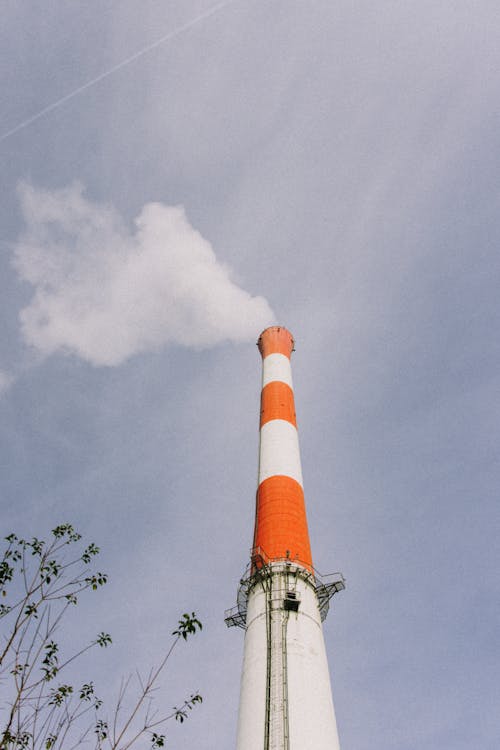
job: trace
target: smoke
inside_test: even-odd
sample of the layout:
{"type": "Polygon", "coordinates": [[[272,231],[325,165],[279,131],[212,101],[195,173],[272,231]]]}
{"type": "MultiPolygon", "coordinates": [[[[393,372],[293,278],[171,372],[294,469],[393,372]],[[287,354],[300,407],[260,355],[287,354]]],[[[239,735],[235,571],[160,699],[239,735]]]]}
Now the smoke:
{"type": "Polygon", "coordinates": [[[153,351],[170,343],[199,348],[210,347],[224,341],[238,342],[252,339],[275,318],[265,298],[252,296],[231,280],[229,269],[218,261],[210,244],[189,224],[183,208],[150,202],[143,207],[131,231],[113,207],[92,203],[85,198],[80,183],[57,191],[40,190],[23,182],[19,191],[26,227],[15,246],[14,264],[21,278],[33,285],[34,293],[29,305],[19,313],[24,340],[45,355],[60,352],[70,352],[97,366],[113,366],[140,352],[153,351]]]}

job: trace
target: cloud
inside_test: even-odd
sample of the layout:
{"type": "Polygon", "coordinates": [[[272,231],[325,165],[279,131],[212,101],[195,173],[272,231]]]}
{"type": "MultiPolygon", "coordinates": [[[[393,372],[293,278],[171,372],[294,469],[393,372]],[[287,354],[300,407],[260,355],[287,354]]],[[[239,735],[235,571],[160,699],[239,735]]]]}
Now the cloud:
{"type": "Polygon", "coordinates": [[[156,350],[171,343],[203,349],[225,341],[239,342],[254,339],[262,328],[274,322],[274,315],[265,298],[252,296],[232,281],[229,269],[218,261],[210,243],[190,225],[182,207],[153,203],[146,204],[135,221],[133,232],[113,207],[92,203],[85,198],[80,183],[52,192],[23,183],[18,187],[26,227],[15,246],[14,264],[21,278],[35,287],[30,304],[19,313],[24,340],[45,355],[60,352],[70,352],[97,366],[119,365],[134,354],[156,350]]]}
{"type": "Polygon", "coordinates": [[[14,377],[8,373],[4,371],[0,370],[0,397],[7,390],[14,381],[14,377]]]}

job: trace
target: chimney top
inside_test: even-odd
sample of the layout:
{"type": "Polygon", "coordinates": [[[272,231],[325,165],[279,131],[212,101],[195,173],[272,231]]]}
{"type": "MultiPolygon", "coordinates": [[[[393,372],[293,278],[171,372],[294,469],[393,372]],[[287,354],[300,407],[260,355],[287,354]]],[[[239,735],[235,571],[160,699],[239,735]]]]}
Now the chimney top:
{"type": "Polygon", "coordinates": [[[273,326],[264,330],[261,334],[258,340],[257,345],[263,359],[269,355],[275,353],[283,354],[289,358],[294,350],[294,339],[291,333],[283,326],[273,326]]]}

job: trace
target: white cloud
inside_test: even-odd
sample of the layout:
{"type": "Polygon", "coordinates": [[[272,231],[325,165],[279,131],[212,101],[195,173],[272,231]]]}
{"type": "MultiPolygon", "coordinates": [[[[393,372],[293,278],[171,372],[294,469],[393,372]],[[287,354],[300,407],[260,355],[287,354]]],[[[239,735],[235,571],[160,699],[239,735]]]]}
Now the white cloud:
{"type": "Polygon", "coordinates": [[[95,365],[118,365],[136,353],[154,350],[171,343],[202,349],[222,342],[250,340],[275,319],[265,298],[252,296],[231,280],[229,269],[218,261],[210,243],[191,227],[182,208],[155,203],[146,204],[135,221],[135,229],[131,231],[113,207],[93,204],[83,196],[83,187],[78,184],[56,191],[41,190],[22,183],[19,190],[26,228],[16,243],[14,264],[21,278],[35,287],[32,301],[20,313],[24,340],[45,355],[60,351],[71,352],[95,365]]]}
{"type": "Polygon", "coordinates": [[[8,373],[4,371],[0,370],[0,396],[7,390],[14,381],[14,377],[8,373]]]}

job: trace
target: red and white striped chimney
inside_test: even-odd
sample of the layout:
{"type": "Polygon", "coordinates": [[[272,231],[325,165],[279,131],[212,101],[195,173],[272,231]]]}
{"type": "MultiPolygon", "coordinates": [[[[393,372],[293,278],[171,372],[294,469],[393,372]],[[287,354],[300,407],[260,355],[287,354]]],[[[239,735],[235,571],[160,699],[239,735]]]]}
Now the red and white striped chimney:
{"type": "Polygon", "coordinates": [[[263,362],[260,422],[260,445],[258,485],[254,540],[254,555],[259,549],[266,562],[287,558],[296,561],[308,569],[312,570],[312,562],[304,499],[303,485],[290,359],[295,344],[292,335],[284,327],[273,327],[265,330],[257,341],[263,362]]]}
{"type": "Polygon", "coordinates": [[[237,606],[226,613],[226,624],[241,626],[246,630],[238,723],[237,750],[339,750],[339,745],[322,626],[332,595],[345,587],[340,574],[322,579],[313,568],[306,514],[290,361],[295,342],[289,331],[281,326],[273,326],[262,333],[258,341],[263,363],[260,426],[259,471],[253,548],[248,573],[240,581],[237,606]]]}

